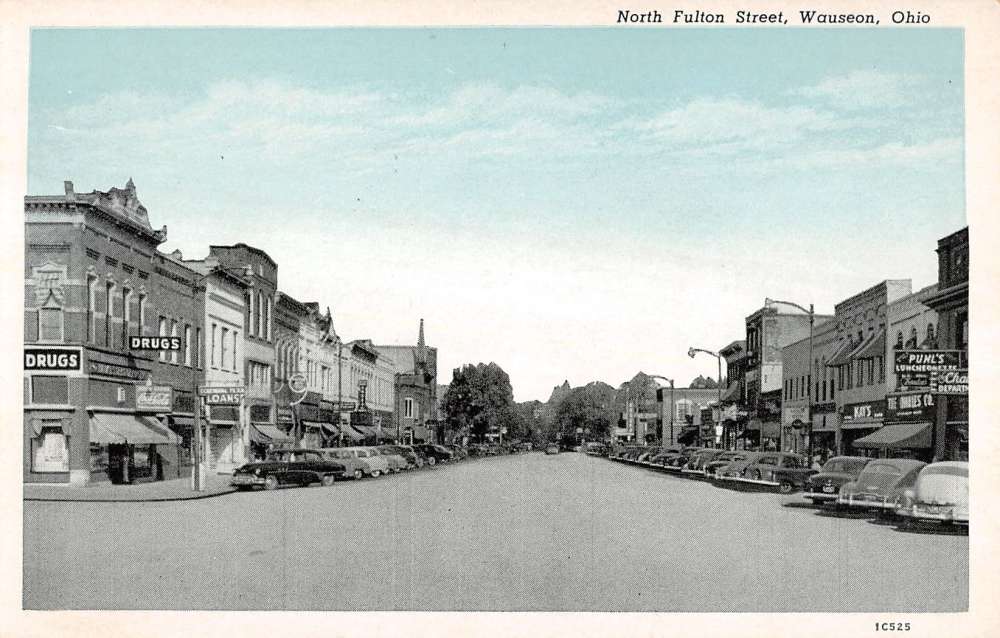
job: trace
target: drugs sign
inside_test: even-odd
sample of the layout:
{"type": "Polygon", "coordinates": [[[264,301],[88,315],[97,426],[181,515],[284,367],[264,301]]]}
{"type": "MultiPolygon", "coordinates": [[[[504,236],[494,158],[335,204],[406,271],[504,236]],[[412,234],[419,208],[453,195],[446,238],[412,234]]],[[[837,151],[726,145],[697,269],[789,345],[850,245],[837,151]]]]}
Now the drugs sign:
{"type": "Polygon", "coordinates": [[[24,371],[80,371],[82,360],[82,348],[65,348],[33,347],[24,349],[24,371]]]}
{"type": "Polygon", "coordinates": [[[930,381],[930,392],[938,394],[961,395],[968,395],[968,369],[958,369],[932,373],[930,381]]]}
{"type": "Polygon", "coordinates": [[[180,337],[164,336],[129,336],[129,349],[135,351],[180,351],[182,346],[182,341],[180,337]]]}

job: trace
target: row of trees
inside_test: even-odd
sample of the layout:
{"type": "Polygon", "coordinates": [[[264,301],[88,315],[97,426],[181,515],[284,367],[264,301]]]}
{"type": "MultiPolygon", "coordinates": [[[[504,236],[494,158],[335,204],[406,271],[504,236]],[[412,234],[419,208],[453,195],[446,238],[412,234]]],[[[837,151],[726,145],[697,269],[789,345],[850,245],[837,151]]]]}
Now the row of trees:
{"type": "MultiPolygon", "coordinates": [[[[609,437],[613,426],[625,411],[628,402],[641,411],[656,410],[656,382],[641,372],[617,389],[598,380],[572,389],[567,382],[555,388],[548,402],[532,401],[520,404],[515,403],[509,376],[499,365],[492,363],[465,364],[454,371],[453,379],[442,399],[447,428],[453,433],[467,433],[475,441],[485,441],[489,434],[503,434],[504,440],[532,440],[538,443],[560,440],[603,440],[609,437]]],[[[698,376],[689,386],[695,388],[716,388],[718,382],[709,377],[698,376]]]]}

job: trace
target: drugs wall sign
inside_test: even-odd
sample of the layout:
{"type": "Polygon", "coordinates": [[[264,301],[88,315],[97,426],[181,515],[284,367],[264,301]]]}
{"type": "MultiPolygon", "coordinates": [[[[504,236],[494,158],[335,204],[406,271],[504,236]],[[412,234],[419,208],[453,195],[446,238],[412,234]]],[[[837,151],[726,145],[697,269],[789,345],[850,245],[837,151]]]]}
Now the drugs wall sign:
{"type": "Polygon", "coordinates": [[[24,349],[24,371],[82,371],[82,348],[32,347],[24,349]]]}

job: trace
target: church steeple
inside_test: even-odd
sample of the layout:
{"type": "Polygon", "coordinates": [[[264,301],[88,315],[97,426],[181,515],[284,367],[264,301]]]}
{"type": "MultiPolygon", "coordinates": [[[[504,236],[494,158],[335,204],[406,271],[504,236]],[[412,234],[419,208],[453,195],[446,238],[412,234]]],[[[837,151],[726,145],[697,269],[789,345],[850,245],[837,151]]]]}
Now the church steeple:
{"type": "Polygon", "coordinates": [[[419,330],[417,343],[416,362],[418,366],[426,366],[427,361],[425,340],[424,333],[424,321],[421,317],[419,324],[419,330]]]}

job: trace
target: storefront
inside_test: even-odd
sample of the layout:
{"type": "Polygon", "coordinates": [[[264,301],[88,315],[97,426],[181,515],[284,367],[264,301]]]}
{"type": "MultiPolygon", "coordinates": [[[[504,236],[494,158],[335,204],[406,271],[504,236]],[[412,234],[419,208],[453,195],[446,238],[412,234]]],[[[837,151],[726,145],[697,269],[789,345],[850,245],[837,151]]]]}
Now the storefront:
{"type": "Polygon", "coordinates": [[[811,433],[813,454],[818,454],[826,458],[836,455],[837,443],[837,432],[841,424],[840,415],[837,411],[835,402],[830,401],[812,404],[812,415],[811,433]]]}
{"type": "Polygon", "coordinates": [[[858,448],[853,444],[858,440],[873,433],[884,425],[886,401],[882,400],[845,404],[842,408],[838,447],[839,454],[849,455],[854,454],[859,450],[869,450],[878,448],[858,448]]]}

